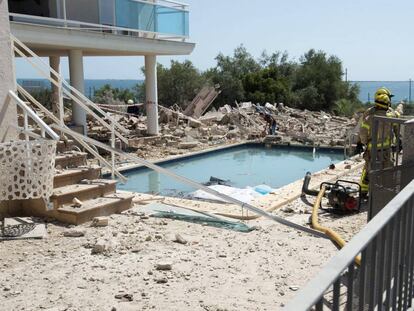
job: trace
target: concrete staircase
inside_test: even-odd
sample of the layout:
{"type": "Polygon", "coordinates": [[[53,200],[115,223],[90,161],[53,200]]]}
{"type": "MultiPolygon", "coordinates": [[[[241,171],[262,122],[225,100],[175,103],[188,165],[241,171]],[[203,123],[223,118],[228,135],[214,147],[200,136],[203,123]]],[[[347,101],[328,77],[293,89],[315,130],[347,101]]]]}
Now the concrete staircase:
{"type": "Polygon", "coordinates": [[[133,194],[124,192],[120,193],[116,191],[116,181],[108,179],[101,179],[101,169],[99,166],[87,165],[87,153],[72,150],[74,145],[73,141],[64,142],[60,141],[57,147],[57,155],[55,163],[56,171],[54,178],[54,192],[50,199],[53,206],[52,210],[46,212],[39,207],[35,208],[39,216],[45,216],[52,217],[64,223],[79,224],[89,221],[98,216],[103,216],[121,212],[130,208],[132,204],[133,194]],[[81,200],[82,204],[74,204],[74,198],[81,200]]]}

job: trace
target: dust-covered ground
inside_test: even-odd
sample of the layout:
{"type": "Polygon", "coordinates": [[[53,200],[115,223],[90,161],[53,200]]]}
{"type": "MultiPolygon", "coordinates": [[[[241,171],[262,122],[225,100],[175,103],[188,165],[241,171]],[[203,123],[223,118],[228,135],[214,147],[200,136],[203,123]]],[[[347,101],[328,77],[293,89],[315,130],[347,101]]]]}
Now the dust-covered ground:
{"type": "MultiPolygon", "coordinates": [[[[48,238],[41,240],[11,241],[0,242],[0,310],[80,310],[205,310],[209,311],[228,310],[277,310],[282,308],[321,268],[338,250],[331,241],[304,233],[263,218],[246,222],[250,226],[256,226],[256,230],[244,233],[181,221],[148,217],[142,213],[142,202],[129,211],[109,217],[109,225],[105,227],[91,227],[89,223],[72,229],[57,223],[47,224],[48,238]],[[84,236],[76,237],[63,236],[64,232],[74,232],[84,236]],[[175,242],[177,233],[186,241],[175,242]]],[[[358,214],[340,217],[322,213],[320,217],[321,223],[335,229],[348,240],[366,223],[366,211],[358,214]]],[[[311,208],[304,199],[297,199],[274,213],[300,224],[308,226],[311,208]]],[[[345,177],[357,181],[357,171],[345,177]]],[[[315,198],[307,196],[307,200],[312,204],[315,198]]]]}

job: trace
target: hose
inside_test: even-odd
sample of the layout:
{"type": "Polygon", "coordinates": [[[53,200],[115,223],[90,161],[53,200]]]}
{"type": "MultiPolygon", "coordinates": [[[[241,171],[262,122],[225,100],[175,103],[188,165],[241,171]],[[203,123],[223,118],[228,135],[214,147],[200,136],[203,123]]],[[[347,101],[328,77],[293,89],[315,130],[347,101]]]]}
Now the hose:
{"type": "MultiPolygon", "coordinates": [[[[318,211],[321,204],[321,201],[325,193],[325,186],[322,186],[318,194],[317,198],[313,207],[311,219],[312,228],[323,233],[336,244],[339,248],[340,249],[344,247],[346,243],[339,235],[339,234],[332,230],[332,229],[321,226],[318,221],[318,211]]],[[[358,256],[355,258],[355,262],[359,267],[361,263],[361,258],[362,257],[358,256]]]]}
{"type": "Polygon", "coordinates": [[[311,173],[309,172],[307,172],[304,178],[304,181],[302,189],[302,195],[306,194],[314,196],[317,196],[319,193],[319,191],[315,190],[309,189],[309,185],[311,178],[311,173]]]}

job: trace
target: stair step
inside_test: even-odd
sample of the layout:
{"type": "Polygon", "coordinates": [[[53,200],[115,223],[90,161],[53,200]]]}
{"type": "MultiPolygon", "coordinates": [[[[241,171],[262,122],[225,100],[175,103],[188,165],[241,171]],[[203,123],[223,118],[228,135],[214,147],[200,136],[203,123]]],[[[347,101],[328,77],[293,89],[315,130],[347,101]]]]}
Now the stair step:
{"type": "Polygon", "coordinates": [[[116,192],[116,187],[117,181],[113,180],[103,179],[95,179],[97,180],[92,180],[88,183],[82,183],[64,186],[63,187],[55,188],[53,194],[50,199],[53,203],[55,209],[62,205],[71,203],[75,197],[80,200],[83,201],[100,197],[109,194],[116,192]]]}
{"type": "Polygon", "coordinates": [[[72,151],[74,152],[68,153],[57,154],[55,162],[55,167],[60,166],[61,168],[76,167],[82,166],[86,164],[87,154],[88,153],[72,151]]]}
{"type": "Polygon", "coordinates": [[[58,188],[69,185],[76,184],[85,179],[92,180],[100,178],[101,168],[97,166],[91,166],[93,167],[76,168],[72,168],[66,169],[54,175],[54,188],[58,188]]]}
{"type": "Polygon", "coordinates": [[[107,216],[115,213],[119,213],[128,209],[132,206],[133,193],[121,192],[90,200],[84,201],[82,206],[78,208],[73,206],[70,204],[63,206],[56,211],[56,218],[63,222],[77,225],[91,220],[95,217],[102,216],[107,216]]]}
{"type": "Polygon", "coordinates": [[[73,147],[75,144],[74,140],[70,140],[64,141],[65,140],[61,140],[57,142],[57,153],[63,153],[67,151],[71,151],[73,147]]]}

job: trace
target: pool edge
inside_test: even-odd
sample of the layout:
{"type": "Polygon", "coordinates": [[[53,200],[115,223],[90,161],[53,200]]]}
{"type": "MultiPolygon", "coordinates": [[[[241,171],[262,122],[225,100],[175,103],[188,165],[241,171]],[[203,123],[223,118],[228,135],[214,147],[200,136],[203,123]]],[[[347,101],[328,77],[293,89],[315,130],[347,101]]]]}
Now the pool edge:
{"type": "MultiPolygon", "coordinates": [[[[165,159],[159,159],[151,161],[150,162],[157,165],[161,165],[185,159],[195,158],[201,156],[211,153],[221,151],[227,150],[243,146],[254,146],[256,147],[261,146],[266,147],[266,145],[270,145],[270,148],[276,147],[280,147],[300,149],[311,149],[316,148],[316,150],[342,151],[345,147],[335,146],[329,146],[325,145],[317,146],[312,146],[308,145],[287,143],[283,144],[275,143],[270,144],[266,144],[261,141],[244,141],[242,142],[216,147],[206,149],[188,153],[176,156],[172,156],[165,159]]],[[[131,164],[123,167],[119,167],[117,168],[120,173],[126,173],[141,169],[147,166],[140,164],[131,164]]],[[[107,177],[111,175],[110,171],[102,172],[102,177],[107,177]]]]}

